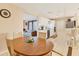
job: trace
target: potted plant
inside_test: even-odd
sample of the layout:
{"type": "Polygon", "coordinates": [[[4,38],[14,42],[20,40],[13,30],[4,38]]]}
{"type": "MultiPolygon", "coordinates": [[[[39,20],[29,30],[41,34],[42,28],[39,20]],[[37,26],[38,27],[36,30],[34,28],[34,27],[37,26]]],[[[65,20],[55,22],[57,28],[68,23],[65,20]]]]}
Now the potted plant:
{"type": "Polygon", "coordinates": [[[33,47],[34,41],[32,37],[31,39],[30,39],[26,41],[26,45],[28,45],[28,47],[33,47]]]}

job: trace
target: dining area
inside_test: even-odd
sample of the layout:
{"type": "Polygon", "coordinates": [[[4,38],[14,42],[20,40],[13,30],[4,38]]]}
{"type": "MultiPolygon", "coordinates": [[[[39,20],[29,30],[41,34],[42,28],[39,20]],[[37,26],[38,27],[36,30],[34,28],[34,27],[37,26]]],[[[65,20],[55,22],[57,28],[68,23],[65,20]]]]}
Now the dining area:
{"type": "Polygon", "coordinates": [[[79,16],[78,13],[74,8],[79,9],[79,8],[76,7],[79,5],[74,4],[70,4],[69,5],[71,5],[70,7],[67,5],[69,4],[64,4],[55,4],[55,5],[53,4],[0,4],[1,11],[1,15],[4,15],[0,17],[0,56],[79,56],[79,19],[78,21],[79,16]],[[71,12],[71,7],[72,6],[75,6],[73,7],[71,12]],[[54,8],[54,6],[57,6],[57,8],[54,8]],[[44,10],[44,9],[46,9],[45,13],[44,10]],[[52,9],[50,6],[52,5],[52,9]],[[59,6],[61,7],[63,8],[59,8],[59,6]],[[68,7],[69,7],[70,8],[66,8],[68,7]],[[54,13],[55,11],[55,15],[54,13]],[[67,6],[64,6],[65,5],[67,6]],[[34,10],[35,9],[37,10],[34,10]],[[72,13],[73,12],[75,13],[72,13]]]}
{"type": "MultiPolygon", "coordinates": [[[[52,50],[54,46],[54,44],[48,39],[44,39],[46,38],[41,36],[36,38],[30,37],[24,37],[20,36],[22,37],[18,37],[11,40],[9,39],[6,40],[7,42],[8,49],[11,56],[47,56],[45,55],[50,56],[52,56],[52,50]],[[34,39],[35,39],[35,40],[34,41],[34,39]]],[[[45,35],[45,33],[42,34],[45,35]]],[[[20,35],[20,34],[19,33],[19,35],[20,35]]]]}

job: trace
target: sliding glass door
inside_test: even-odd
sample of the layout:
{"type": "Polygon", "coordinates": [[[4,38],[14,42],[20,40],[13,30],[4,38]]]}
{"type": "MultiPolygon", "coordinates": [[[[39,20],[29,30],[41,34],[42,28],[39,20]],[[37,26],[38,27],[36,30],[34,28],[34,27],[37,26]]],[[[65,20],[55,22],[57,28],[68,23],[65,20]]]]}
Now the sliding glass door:
{"type": "Polygon", "coordinates": [[[28,29],[29,31],[33,31],[37,30],[37,20],[31,20],[33,21],[28,21],[28,29]]]}

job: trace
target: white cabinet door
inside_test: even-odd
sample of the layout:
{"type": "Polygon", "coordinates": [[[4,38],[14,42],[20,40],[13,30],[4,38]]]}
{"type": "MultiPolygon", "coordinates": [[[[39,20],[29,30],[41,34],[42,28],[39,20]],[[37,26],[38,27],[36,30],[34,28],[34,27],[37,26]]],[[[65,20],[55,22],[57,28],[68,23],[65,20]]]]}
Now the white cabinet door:
{"type": "Polygon", "coordinates": [[[59,31],[65,29],[66,25],[66,23],[64,19],[60,20],[61,19],[57,20],[56,21],[56,30],[59,31]]]}

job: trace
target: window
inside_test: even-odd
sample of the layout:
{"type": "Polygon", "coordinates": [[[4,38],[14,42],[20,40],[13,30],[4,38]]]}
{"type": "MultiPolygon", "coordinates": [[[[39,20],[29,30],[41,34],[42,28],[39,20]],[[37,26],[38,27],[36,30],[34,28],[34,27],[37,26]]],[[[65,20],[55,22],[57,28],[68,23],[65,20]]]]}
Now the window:
{"type": "Polygon", "coordinates": [[[31,20],[33,21],[28,21],[28,30],[34,31],[32,30],[37,30],[37,20],[31,20]]]}
{"type": "Polygon", "coordinates": [[[54,29],[55,25],[55,20],[51,20],[53,21],[48,21],[48,29],[54,29]]]}

